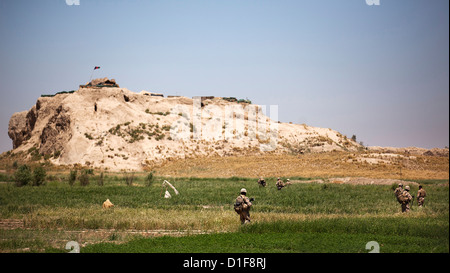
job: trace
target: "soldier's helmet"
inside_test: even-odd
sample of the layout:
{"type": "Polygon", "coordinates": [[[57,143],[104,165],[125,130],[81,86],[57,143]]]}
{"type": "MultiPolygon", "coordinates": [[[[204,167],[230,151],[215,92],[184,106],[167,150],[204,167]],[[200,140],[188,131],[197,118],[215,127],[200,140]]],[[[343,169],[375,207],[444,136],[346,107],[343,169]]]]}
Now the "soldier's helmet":
{"type": "Polygon", "coordinates": [[[242,188],[240,191],[240,193],[245,193],[246,195],[247,192],[245,188],[242,188]]]}
{"type": "Polygon", "coordinates": [[[407,186],[405,188],[406,191],[409,191],[411,189],[409,188],[411,187],[407,186]]]}
{"type": "Polygon", "coordinates": [[[401,183],[398,184],[399,187],[403,187],[403,184],[401,183]]]}

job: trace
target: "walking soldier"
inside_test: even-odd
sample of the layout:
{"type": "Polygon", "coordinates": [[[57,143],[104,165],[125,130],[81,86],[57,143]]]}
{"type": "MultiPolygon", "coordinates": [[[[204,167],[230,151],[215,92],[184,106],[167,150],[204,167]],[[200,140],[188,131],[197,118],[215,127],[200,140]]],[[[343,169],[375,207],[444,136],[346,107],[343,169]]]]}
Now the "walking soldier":
{"type": "Polygon", "coordinates": [[[409,212],[410,210],[410,203],[413,199],[413,198],[409,192],[410,191],[410,187],[409,186],[405,186],[405,188],[403,192],[402,193],[399,198],[401,202],[402,213],[403,212],[409,212]]]}
{"type": "Polygon", "coordinates": [[[252,206],[251,202],[255,200],[251,197],[250,199],[246,196],[247,192],[245,188],[241,188],[240,194],[236,199],[236,201],[234,207],[236,213],[240,215],[241,224],[245,224],[250,222],[250,214],[249,212],[252,206]]]}
{"type": "Polygon", "coordinates": [[[419,189],[417,195],[417,202],[419,207],[422,207],[424,204],[424,200],[426,196],[426,192],[421,185],[419,185],[419,189]]]}
{"type": "Polygon", "coordinates": [[[400,201],[400,197],[404,190],[403,188],[403,184],[401,183],[399,183],[397,188],[394,191],[394,195],[396,196],[397,200],[401,205],[402,202],[400,201]]]}

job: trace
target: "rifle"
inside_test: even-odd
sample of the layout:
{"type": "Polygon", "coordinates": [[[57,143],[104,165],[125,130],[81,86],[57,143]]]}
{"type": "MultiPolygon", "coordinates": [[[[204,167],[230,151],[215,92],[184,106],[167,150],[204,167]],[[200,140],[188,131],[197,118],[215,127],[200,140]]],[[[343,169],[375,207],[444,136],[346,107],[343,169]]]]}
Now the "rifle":
{"type": "MultiPolygon", "coordinates": [[[[253,198],[249,198],[249,201],[252,202],[256,199],[253,198]]],[[[245,201],[245,198],[243,202],[246,204],[248,203],[245,201]]]]}
{"type": "MultiPolygon", "coordinates": [[[[234,207],[238,207],[243,203],[247,204],[247,203],[244,199],[243,202],[240,202],[236,201],[234,205],[234,207]]],[[[252,202],[256,199],[253,198],[250,198],[249,201],[252,202]]]]}
{"type": "MultiPolygon", "coordinates": [[[[255,200],[254,198],[250,198],[249,201],[252,202],[255,200]]],[[[243,202],[244,203],[248,205],[246,201],[245,202],[245,198],[243,202]]]]}

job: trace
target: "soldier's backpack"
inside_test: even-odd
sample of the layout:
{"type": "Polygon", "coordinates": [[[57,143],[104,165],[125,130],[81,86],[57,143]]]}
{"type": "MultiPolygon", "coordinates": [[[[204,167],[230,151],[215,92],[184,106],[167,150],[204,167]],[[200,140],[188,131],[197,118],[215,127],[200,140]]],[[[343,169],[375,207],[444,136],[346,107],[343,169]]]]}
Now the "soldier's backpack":
{"type": "Polygon", "coordinates": [[[403,193],[399,194],[398,199],[399,202],[404,203],[408,203],[406,202],[410,201],[407,195],[407,194],[404,193],[406,192],[401,192],[403,193]]]}
{"type": "Polygon", "coordinates": [[[236,199],[236,201],[234,205],[234,209],[237,214],[240,214],[241,213],[243,209],[243,205],[244,201],[242,197],[243,196],[238,196],[236,199]]]}
{"type": "Polygon", "coordinates": [[[398,202],[401,204],[402,202],[400,199],[401,194],[402,196],[403,190],[400,188],[396,188],[394,192],[394,194],[396,197],[398,202]]]}

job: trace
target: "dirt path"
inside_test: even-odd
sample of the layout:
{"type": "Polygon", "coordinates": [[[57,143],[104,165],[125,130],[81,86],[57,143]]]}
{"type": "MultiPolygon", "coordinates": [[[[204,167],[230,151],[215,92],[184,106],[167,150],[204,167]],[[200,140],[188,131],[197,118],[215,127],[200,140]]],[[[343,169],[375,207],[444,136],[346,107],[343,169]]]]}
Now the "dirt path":
{"type": "Polygon", "coordinates": [[[328,183],[339,184],[362,185],[389,185],[402,183],[404,185],[414,186],[418,186],[420,183],[410,181],[406,181],[395,179],[379,179],[375,178],[357,177],[344,177],[340,178],[319,179],[311,180],[293,180],[289,181],[293,184],[298,183],[328,183]]]}
{"type": "MultiPolygon", "coordinates": [[[[133,235],[138,234],[147,237],[170,236],[180,236],[189,235],[204,234],[211,233],[207,231],[195,230],[166,230],[162,229],[150,230],[143,230],[129,229],[125,230],[107,229],[93,229],[71,230],[66,230],[58,229],[55,231],[60,231],[65,233],[78,234],[84,234],[88,235],[90,234],[105,235],[109,235],[115,233],[119,233],[133,235]]],[[[0,230],[5,230],[22,229],[33,230],[36,228],[24,228],[24,221],[20,219],[0,219],[0,230]]]]}
{"type": "Polygon", "coordinates": [[[44,231],[40,229],[24,227],[24,220],[16,219],[0,219],[0,230],[5,230],[0,237],[0,242],[17,241],[23,246],[28,247],[10,248],[0,248],[0,253],[15,252],[44,252],[46,247],[51,247],[59,249],[63,249],[69,241],[74,241],[78,243],[80,247],[84,247],[88,245],[104,242],[119,244],[127,242],[137,236],[146,238],[168,236],[176,237],[192,235],[207,234],[212,231],[192,230],[166,230],[162,229],[148,230],[141,230],[129,229],[125,230],[109,229],[91,229],[71,230],[57,229],[44,231]],[[45,244],[44,248],[35,244],[36,239],[45,244]]]}
{"type": "Polygon", "coordinates": [[[24,228],[24,224],[23,220],[19,219],[0,219],[0,229],[11,229],[24,228]]]}

